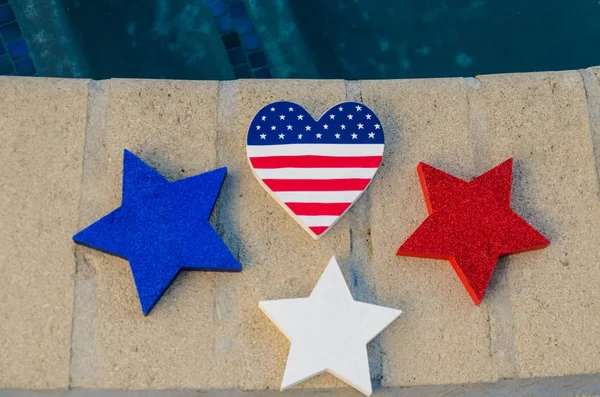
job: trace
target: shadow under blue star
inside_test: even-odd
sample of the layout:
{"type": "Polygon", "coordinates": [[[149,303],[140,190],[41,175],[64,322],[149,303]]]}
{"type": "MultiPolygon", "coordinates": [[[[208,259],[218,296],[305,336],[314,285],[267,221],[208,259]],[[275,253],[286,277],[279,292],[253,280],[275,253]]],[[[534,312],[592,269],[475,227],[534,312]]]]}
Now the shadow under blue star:
{"type": "Polygon", "coordinates": [[[242,267],[217,234],[208,221],[228,169],[222,168],[174,182],[169,182],[132,153],[124,150],[122,203],[120,207],[73,236],[75,242],[127,259],[130,264],[144,316],[148,314],[181,270],[232,271],[241,271],[242,267]]]}

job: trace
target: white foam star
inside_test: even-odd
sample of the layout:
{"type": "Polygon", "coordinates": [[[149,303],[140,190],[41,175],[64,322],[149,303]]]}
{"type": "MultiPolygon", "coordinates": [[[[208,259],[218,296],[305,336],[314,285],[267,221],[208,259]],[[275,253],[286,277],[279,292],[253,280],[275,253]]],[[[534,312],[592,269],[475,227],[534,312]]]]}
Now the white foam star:
{"type": "Polygon", "coordinates": [[[400,316],[402,311],[381,306],[354,301],[335,258],[333,256],[309,297],[305,298],[262,301],[258,306],[291,342],[288,358],[281,386],[283,390],[326,371],[337,377],[369,397],[372,391],[367,350],[366,345],[396,319],[400,316]]]}

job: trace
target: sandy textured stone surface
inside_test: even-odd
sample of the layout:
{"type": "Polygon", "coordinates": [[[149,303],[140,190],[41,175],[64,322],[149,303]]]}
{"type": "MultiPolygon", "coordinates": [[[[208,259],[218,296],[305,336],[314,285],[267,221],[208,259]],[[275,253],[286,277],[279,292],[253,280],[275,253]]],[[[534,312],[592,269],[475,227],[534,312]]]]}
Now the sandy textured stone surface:
{"type": "MultiPolygon", "coordinates": [[[[92,249],[77,246],[78,255],[71,383],[73,387],[136,388],[162,389],[166,388],[233,387],[224,374],[223,362],[228,359],[219,346],[219,335],[214,332],[218,319],[215,312],[214,274],[204,272],[182,272],[155,307],[148,317],[143,317],[128,262],[92,249]]],[[[96,84],[91,91],[90,105],[94,110],[90,115],[86,143],[80,228],[84,227],[120,205],[123,149],[127,148],[170,180],[176,180],[216,168],[216,114],[218,82],[206,82],[112,80],[96,84]]],[[[238,274],[228,274],[220,277],[220,282],[227,283],[238,274]]]]}
{"type": "MultiPolygon", "coordinates": [[[[530,379],[504,379],[492,384],[475,383],[464,385],[425,386],[405,388],[391,388],[375,389],[373,393],[374,397],[446,397],[450,396],[471,397],[504,397],[509,396],[528,397],[532,396],[565,397],[600,397],[600,378],[596,375],[580,375],[554,378],[530,379]]],[[[359,392],[347,389],[335,388],[337,389],[295,389],[282,392],[270,390],[245,391],[233,390],[156,390],[152,391],[112,390],[101,389],[97,390],[81,389],[72,389],[65,391],[43,392],[16,390],[0,391],[0,396],[5,397],[282,397],[355,397],[363,396],[359,392]]]]}
{"type": "Polygon", "coordinates": [[[484,76],[479,78],[482,83],[480,94],[485,108],[492,163],[498,163],[509,157],[515,158],[512,205],[515,210],[550,239],[551,245],[543,250],[506,257],[508,280],[513,317],[518,376],[528,377],[600,372],[600,249],[597,238],[600,234],[600,209],[599,192],[585,91],[580,74],[575,72],[484,76]]]}
{"type": "MultiPolygon", "coordinates": [[[[600,371],[600,251],[596,236],[600,235],[600,193],[597,166],[600,150],[600,68],[577,72],[485,76],[474,79],[377,81],[249,80],[219,82],[119,80],[90,82],[43,79],[0,78],[0,224],[0,388],[37,389],[73,387],[68,395],[83,395],[94,389],[155,389],[157,394],[212,389],[246,390],[208,392],[217,395],[268,394],[279,389],[290,343],[257,307],[260,300],[308,296],[332,255],[336,256],[355,299],[404,310],[402,316],[370,344],[371,372],[377,394],[390,395],[480,394],[490,390],[500,396],[528,390],[533,394],[594,395],[600,371]],[[383,163],[368,190],[326,236],[315,242],[269,195],[252,175],[245,153],[246,130],[256,112],[271,101],[288,100],[303,106],[316,118],[333,105],[346,99],[364,102],[381,118],[387,141],[383,163]],[[73,244],[70,236],[120,205],[123,151],[126,147],[172,181],[227,165],[228,174],[211,221],[244,268],[242,273],[182,272],[147,318],[142,315],[128,261],[73,244]],[[421,161],[468,180],[510,157],[515,157],[512,207],[552,241],[547,249],[501,258],[481,306],[475,306],[448,262],[395,256],[396,250],[428,215],[415,167],[421,161]],[[539,378],[485,384],[502,378],[554,377],[538,388],[539,378]]],[[[291,395],[321,395],[320,388],[333,388],[324,395],[354,394],[332,375],[323,374],[298,386],[291,395]]]]}
{"type": "MultiPolygon", "coordinates": [[[[279,388],[289,344],[258,308],[258,300],[308,295],[332,255],[337,253],[343,267],[349,252],[350,239],[347,221],[342,220],[327,235],[316,243],[268,195],[254,178],[248,165],[245,152],[246,131],[252,117],[262,106],[275,100],[296,98],[316,117],[332,105],[345,99],[344,82],[289,82],[279,83],[231,82],[221,83],[221,97],[217,105],[217,83],[163,82],[114,80],[96,85],[91,108],[109,110],[93,112],[88,130],[80,228],[84,227],[120,204],[123,147],[131,150],[172,180],[220,166],[228,166],[228,175],[213,218],[218,231],[244,266],[243,273],[182,273],[146,319],[142,316],[127,261],[78,246],[78,267],[73,344],[72,387],[144,388],[221,388],[268,389],[279,388]]],[[[324,375],[304,387],[343,385],[329,375],[324,375]]]]}
{"type": "Polygon", "coordinates": [[[382,386],[410,386],[414,385],[494,381],[496,377],[490,350],[488,316],[485,307],[475,306],[448,262],[395,256],[395,252],[401,244],[428,215],[416,171],[417,164],[421,161],[468,180],[477,176],[472,144],[473,140],[466,83],[461,79],[446,80],[368,81],[361,82],[363,102],[377,112],[382,122],[386,138],[386,146],[382,168],[369,189],[372,200],[370,224],[372,240],[372,264],[379,304],[403,309],[403,315],[382,334],[383,366],[382,386]]]}
{"type": "MultiPolygon", "coordinates": [[[[236,326],[237,338],[235,342],[243,353],[235,374],[231,373],[241,389],[279,389],[289,346],[288,341],[258,308],[259,300],[300,297],[309,295],[332,255],[336,255],[343,270],[349,269],[350,236],[347,217],[343,218],[320,240],[315,241],[274,201],[253,176],[245,152],[247,129],[256,112],[269,103],[280,100],[298,102],[316,119],[330,107],[346,98],[344,83],[340,81],[269,81],[242,81],[224,84],[220,104],[219,161],[231,170],[221,198],[228,208],[220,208],[218,221],[221,229],[234,227],[235,231],[225,236],[229,247],[236,247],[244,269],[240,276],[231,282],[236,285],[224,285],[229,292],[219,297],[220,305],[229,309],[231,314],[239,317],[236,326]],[[237,124],[231,121],[237,118],[237,124]]],[[[302,384],[302,387],[327,387],[344,385],[330,375],[326,374],[302,384]]]]}
{"type": "Polygon", "coordinates": [[[73,306],[73,277],[75,266],[71,237],[77,228],[77,222],[86,113],[88,80],[0,78],[0,209],[0,341],[0,388],[11,387],[39,389],[66,388],[68,384],[72,310],[73,306]]]}

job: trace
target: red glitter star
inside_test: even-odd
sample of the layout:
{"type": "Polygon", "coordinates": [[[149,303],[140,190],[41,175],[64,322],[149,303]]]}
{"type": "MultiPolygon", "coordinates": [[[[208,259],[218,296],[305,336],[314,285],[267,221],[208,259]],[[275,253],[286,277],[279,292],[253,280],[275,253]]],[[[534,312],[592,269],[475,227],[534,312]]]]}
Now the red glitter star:
{"type": "Polygon", "coordinates": [[[512,158],[470,182],[466,182],[421,162],[417,168],[428,210],[429,216],[397,251],[397,255],[449,260],[477,306],[481,302],[499,256],[518,253],[546,247],[551,242],[513,211],[510,206],[510,200],[512,180],[512,158]]]}

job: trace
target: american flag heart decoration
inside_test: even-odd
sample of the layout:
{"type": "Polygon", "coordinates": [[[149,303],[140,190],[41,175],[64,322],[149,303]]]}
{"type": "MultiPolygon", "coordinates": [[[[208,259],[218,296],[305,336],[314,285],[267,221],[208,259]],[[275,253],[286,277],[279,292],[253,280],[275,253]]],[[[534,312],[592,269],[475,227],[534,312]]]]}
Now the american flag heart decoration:
{"type": "Polygon", "coordinates": [[[343,102],[331,108],[315,121],[303,107],[294,103],[282,101],[270,104],[262,108],[251,122],[247,137],[247,155],[254,174],[265,189],[313,238],[317,239],[327,232],[364,192],[373,178],[381,162],[384,150],[384,135],[380,121],[371,109],[362,104],[354,102],[343,102]]]}

